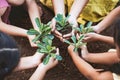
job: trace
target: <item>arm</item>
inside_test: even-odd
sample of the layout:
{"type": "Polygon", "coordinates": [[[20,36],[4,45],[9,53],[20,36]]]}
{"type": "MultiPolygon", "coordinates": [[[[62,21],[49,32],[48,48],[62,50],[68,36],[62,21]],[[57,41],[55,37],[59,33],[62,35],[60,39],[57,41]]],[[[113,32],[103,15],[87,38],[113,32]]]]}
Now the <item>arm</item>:
{"type": "MultiPolygon", "coordinates": [[[[58,14],[63,14],[61,15],[65,16],[65,11],[64,0],[52,0],[53,5],[54,9],[55,16],[58,14]]],[[[61,39],[62,39],[62,34],[61,33],[57,31],[55,25],[56,25],[56,21],[53,17],[51,25],[52,29],[52,32],[54,32],[55,36],[61,39]]]]}
{"type": "Polygon", "coordinates": [[[78,54],[73,51],[74,47],[70,45],[68,48],[68,51],[70,55],[71,56],[74,63],[79,70],[87,79],[92,80],[96,80],[97,78],[98,75],[99,77],[99,72],[95,71],[95,69],[89,64],[81,58],[80,58],[78,54]]]}
{"type": "MultiPolygon", "coordinates": [[[[58,60],[55,60],[55,59],[51,57],[48,63],[45,65],[43,63],[39,64],[39,66],[38,67],[30,78],[29,80],[43,80],[44,77],[47,71],[52,68],[58,64],[58,60]]],[[[57,47],[57,53],[55,54],[59,54],[59,49],[57,47]]]]}
{"type": "Polygon", "coordinates": [[[52,1],[54,8],[55,15],[59,14],[63,14],[65,17],[65,11],[64,0],[52,0],[52,1]]]}
{"type": "Polygon", "coordinates": [[[83,58],[87,61],[92,63],[105,64],[111,65],[111,64],[119,62],[120,60],[118,56],[117,52],[111,52],[97,53],[89,53],[86,46],[82,46],[81,49],[81,53],[83,58]]]}
{"type": "Polygon", "coordinates": [[[89,0],[74,0],[74,2],[70,10],[69,14],[71,18],[77,19],[77,18],[82,11],[85,6],[89,0]]]}
{"type": "Polygon", "coordinates": [[[38,66],[41,62],[41,60],[44,55],[40,53],[36,52],[33,56],[24,57],[20,58],[20,60],[17,66],[14,70],[15,71],[20,71],[21,70],[33,68],[38,66]]]}
{"type": "Polygon", "coordinates": [[[97,41],[101,41],[114,45],[114,42],[113,37],[101,35],[96,33],[89,33],[85,34],[85,36],[84,41],[86,42],[97,41]]]}
{"type": "MultiPolygon", "coordinates": [[[[72,24],[74,26],[72,27],[77,27],[78,26],[77,22],[77,18],[80,14],[89,0],[74,0],[74,2],[71,8],[69,13],[70,17],[69,16],[68,22],[72,24]]],[[[67,38],[73,35],[74,35],[75,31],[74,28],[71,33],[63,35],[64,38],[67,38]]]]}
{"type": "Polygon", "coordinates": [[[36,0],[26,0],[27,8],[28,6],[28,11],[31,21],[33,25],[34,29],[38,30],[37,23],[36,25],[35,18],[37,17],[41,20],[40,18],[41,14],[39,14],[43,12],[42,11],[40,7],[38,7],[36,2],[34,1],[36,0]]]}
{"type": "Polygon", "coordinates": [[[111,11],[104,19],[104,21],[103,19],[100,23],[93,27],[95,32],[99,33],[105,29],[112,24],[115,19],[120,16],[120,6],[118,6],[118,7],[111,11]]]}
{"type": "Polygon", "coordinates": [[[28,30],[24,29],[11,25],[5,23],[0,20],[0,31],[2,31],[8,34],[16,36],[20,36],[27,37],[27,31],[28,30]]]}

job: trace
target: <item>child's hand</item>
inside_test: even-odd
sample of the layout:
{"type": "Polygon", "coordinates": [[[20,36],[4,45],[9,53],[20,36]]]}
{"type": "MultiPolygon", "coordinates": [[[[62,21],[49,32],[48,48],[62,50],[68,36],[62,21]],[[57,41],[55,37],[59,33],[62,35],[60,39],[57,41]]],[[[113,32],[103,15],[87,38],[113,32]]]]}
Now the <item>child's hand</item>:
{"type": "Polygon", "coordinates": [[[97,25],[93,26],[92,25],[94,32],[99,33],[102,31],[102,28],[97,25]]]}
{"type": "Polygon", "coordinates": [[[56,35],[61,37],[63,35],[58,31],[56,29],[56,21],[53,17],[52,21],[51,25],[50,25],[52,29],[52,32],[56,35]]]}
{"type": "MultiPolygon", "coordinates": [[[[72,27],[77,27],[78,25],[77,21],[75,20],[77,19],[69,18],[68,21],[71,25],[72,23],[72,27]]],[[[75,35],[75,31],[76,30],[72,29],[71,33],[70,33],[63,35],[63,38],[67,39],[65,38],[69,38],[74,35],[75,35]]]]}
{"type": "Polygon", "coordinates": [[[86,42],[96,41],[99,40],[100,36],[99,34],[95,33],[89,33],[85,34],[85,37],[83,41],[86,42]]]}
{"type": "Polygon", "coordinates": [[[68,52],[71,56],[76,55],[78,55],[78,52],[74,52],[74,48],[76,48],[72,45],[69,45],[68,48],[68,52]]]}
{"type": "MultiPolygon", "coordinates": [[[[48,70],[52,68],[58,64],[58,60],[57,60],[52,57],[51,57],[48,63],[45,65],[42,63],[38,66],[43,66],[45,70],[48,70]]],[[[56,54],[59,55],[59,49],[57,47],[57,51],[56,54]]]]}
{"type": "Polygon", "coordinates": [[[35,35],[27,35],[28,38],[30,43],[31,47],[38,47],[36,46],[38,45],[33,42],[32,41],[35,37],[35,35]]]}

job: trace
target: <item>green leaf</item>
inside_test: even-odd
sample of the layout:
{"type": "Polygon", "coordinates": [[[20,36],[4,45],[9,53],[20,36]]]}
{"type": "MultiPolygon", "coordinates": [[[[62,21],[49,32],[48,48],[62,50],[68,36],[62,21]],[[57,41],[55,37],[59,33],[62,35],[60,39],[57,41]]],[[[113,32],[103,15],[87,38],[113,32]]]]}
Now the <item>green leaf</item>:
{"type": "Polygon", "coordinates": [[[53,40],[54,39],[54,35],[50,34],[47,35],[48,39],[53,40]]]}
{"type": "Polygon", "coordinates": [[[36,35],[40,34],[37,30],[33,29],[31,29],[27,31],[27,34],[32,35],[36,35]]]}
{"type": "Polygon", "coordinates": [[[37,53],[38,52],[42,54],[45,54],[40,51],[42,49],[37,49],[37,53]]]}
{"type": "Polygon", "coordinates": [[[88,22],[87,25],[87,27],[91,27],[92,26],[92,22],[88,22]]]}
{"type": "Polygon", "coordinates": [[[39,29],[41,26],[40,21],[38,17],[34,19],[36,20],[35,21],[39,29]]]}
{"type": "Polygon", "coordinates": [[[76,38],[74,34],[71,38],[74,43],[76,43],[76,38]]]}
{"type": "Polygon", "coordinates": [[[43,48],[38,51],[41,53],[48,54],[50,52],[44,48],[43,48]]]}
{"type": "Polygon", "coordinates": [[[68,44],[71,44],[71,42],[67,40],[63,41],[68,44]]]}
{"type": "Polygon", "coordinates": [[[84,35],[80,35],[79,39],[77,40],[82,41],[85,36],[84,35]]]}
{"type": "Polygon", "coordinates": [[[79,32],[81,32],[81,29],[77,27],[72,28],[79,32]]]}
{"type": "Polygon", "coordinates": [[[43,64],[46,65],[49,61],[51,56],[49,55],[47,55],[43,60],[43,64]]]}
{"type": "Polygon", "coordinates": [[[51,57],[56,58],[56,54],[52,53],[51,52],[51,57]]]}
{"type": "Polygon", "coordinates": [[[40,36],[41,35],[37,35],[32,41],[33,42],[35,42],[39,40],[40,36]]]}
{"type": "Polygon", "coordinates": [[[73,51],[76,52],[78,51],[78,48],[75,47],[73,51]]]}
{"type": "Polygon", "coordinates": [[[56,55],[56,59],[58,60],[62,60],[62,57],[60,55],[56,55]]]}
{"type": "Polygon", "coordinates": [[[46,47],[48,51],[51,50],[51,46],[49,45],[46,46],[46,47]]]}
{"type": "Polygon", "coordinates": [[[40,48],[44,48],[44,44],[43,43],[39,43],[36,45],[40,48]]]}

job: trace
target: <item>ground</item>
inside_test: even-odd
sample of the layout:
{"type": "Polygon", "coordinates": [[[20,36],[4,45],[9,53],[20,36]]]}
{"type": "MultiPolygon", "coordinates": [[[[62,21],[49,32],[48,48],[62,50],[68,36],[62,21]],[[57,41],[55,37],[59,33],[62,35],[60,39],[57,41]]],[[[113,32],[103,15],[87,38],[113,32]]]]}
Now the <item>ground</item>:
{"type": "MultiPolygon", "coordinates": [[[[69,55],[67,51],[67,46],[69,45],[66,45],[66,44],[59,41],[59,39],[55,38],[54,40],[54,44],[55,46],[60,48],[60,54],[63,58],[63,60],[59,62],[59,64],[55,67],[47,72],[46,76],[45,76],[44,80],[87,80],[78,70],[73,63],[73,62],[69,55]]],[[[12,11],[10,17],[11,24],[27,29],[33,28],[32,27],[28,14],[25,9],[21,6],[20,7],[16,7],[12,8],[12,11]]],[[[34,54],[36,50],[36,48],[32,48],[29,43],[27,39],[28,38],[18,37],[14,37],[14,38],[18,44],[18,46],[21,52],[21,56],[29,56],[34,54]]],[[[17,72],[12,73],[11,75],[6,78],[6,80],[28,80],[29,78],[35,70],[36,68],[33,69],[25,70],[17,72]]],[[[106,51],[110,48],[112,47],[112,46],[102,42],[97,41],[97,42],[88,43],[88,48],[90,52],[102,52],[106,51]]],[[[51,20],[54,15],[53,12],[48,9],[40,4],[38,5],[42,6],[43,10],[42,21],[43,23],[47,23],[50,19],[51,20]]],[[[111,31],[112,29],[110,28],[106,30],[101,33],[102,34],[106,35],[110,35],[110,36],[112,35],[111,31]]],[[[102,67],[104,68],[107,67],[103,65],[101,66],[101,65],[91,64],[95,67],[101,68],[102,67]]]]}

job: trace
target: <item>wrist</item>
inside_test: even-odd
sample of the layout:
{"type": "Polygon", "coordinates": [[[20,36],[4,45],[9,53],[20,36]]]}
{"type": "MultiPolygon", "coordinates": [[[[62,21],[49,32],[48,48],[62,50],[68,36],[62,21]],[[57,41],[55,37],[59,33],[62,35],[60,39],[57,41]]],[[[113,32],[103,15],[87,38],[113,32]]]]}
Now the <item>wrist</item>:
{"type": "Polygon", "coordinates": [[[38,66],[42,71],[47,72],[49,70],[44,66],[47,66],[42,63],[41,62],[38,66]]]}

